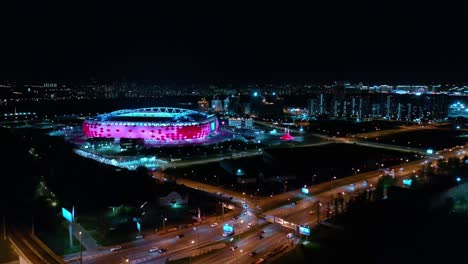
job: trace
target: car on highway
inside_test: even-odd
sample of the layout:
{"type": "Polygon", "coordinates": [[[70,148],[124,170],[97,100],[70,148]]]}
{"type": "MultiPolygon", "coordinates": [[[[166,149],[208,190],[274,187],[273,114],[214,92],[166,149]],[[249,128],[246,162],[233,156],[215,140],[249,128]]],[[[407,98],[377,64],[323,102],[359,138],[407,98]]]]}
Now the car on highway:
{"type": "Polygon", "coordinates": [[[248,226],[248,228],[251,228],[255,226],[255,223],[249,223],[248,226]]]}
{"type": "Polygon", "coordinates": [[[214,228],[218,226],[218,223],[213,223],[209,226],[212,228],[214,228]]]}
{"type": "Polygon", "coordinates": [[[166,248],[161,248],[160,250],[159,248],[159,253],[163,253],[167,252],[168,249],[166,248]]]}
{"type": "Polygon", "coordinates": [[[157,247],[153,247],[149,249],[150,254],[151,253],[160,251],[159,250],[159,248],[157,247]]]}
{"type": "Polygon", "coordinates": [[[258,233],[260,234],[264,234],[265,232],[266,231],[262,230],[258,233]]]}
{"type": "Polygon", "coordinates": [[[176,236],[178,239],[179,237],[179,239],[184,237],[184,234],[180,234],[176,236]]]}
{"type": "Polygon", "coordinates": [[[225,234],[224,232],[222,236],[225,238],[233,235],[235,233],[231,232],[225,232],[225,234]]]}
{"type": "Polygon", "coordinates": [[[265,262],[265,259],[261,258],[259,258],[255,263],[255,264],[259,264],[265,262]]]}
{"type": "Polygon", "coordinates": [[[236,216],[235,216],[231,219],[234,220],[236,220],[240,217],[236,216]]]}
{"type": "Polygon", "coordinates": [[[264,238],[263,235],[258,235],[257,238],[259,239],[263,239],[264,238]]]}
{"type": "Polygon", "coordinates": [[[251,256],[255,256],[257,253],[254,251],[253,251],[248,254],[251,256]]]}
{"type": "Polygon", "coordinates": [[[237,249],[238,247],[239,246],[235,245],[229,248],[233,251],[237,249]]]}
{"type": "Polygon", "coordinates": [[[288,233],[287,236],[288,240],[289,239],[294,237],[294,233],[288,233]]]}
{"type": "Polygon", "coordinates": [[[117,246],[115,246],[110,249],[111,252],[117,251],[123,248],[119,245],[117,246]]]}

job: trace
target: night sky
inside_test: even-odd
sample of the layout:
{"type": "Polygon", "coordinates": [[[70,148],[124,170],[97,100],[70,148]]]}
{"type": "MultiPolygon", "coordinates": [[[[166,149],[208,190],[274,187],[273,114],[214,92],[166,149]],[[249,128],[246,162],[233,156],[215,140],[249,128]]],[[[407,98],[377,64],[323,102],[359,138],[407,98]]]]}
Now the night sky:
{"type": "Polygon", "coordinates": [[[444,1],[354,1],[311,0],[306,3],[293,1],[196,1],[132,1],[124,4],[119,1],[16,1],[12,4],[1,3],[0,28],[0,79],[19,80],[82,80],[91,77],[98,79],[122,79],[148,80],[225,81],[326,80],[339,79],[387,82],[409,81],[414,82],[448,82],[466,81],[468,76],[468,5],[458,1],[452,5],[444,1]]]}

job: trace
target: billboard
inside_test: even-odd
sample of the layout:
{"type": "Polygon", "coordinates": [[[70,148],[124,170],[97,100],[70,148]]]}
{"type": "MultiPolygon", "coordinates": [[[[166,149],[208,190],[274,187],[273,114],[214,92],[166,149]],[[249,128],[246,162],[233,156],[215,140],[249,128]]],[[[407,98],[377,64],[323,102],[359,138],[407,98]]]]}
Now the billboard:
{"type": "Polygon", "coordinates": [[[412,179],[403,179],[403,183],[404,185],[411,186],[412,182],[412,179]]]}
{"type": "Polygon", "coordinates": [[[309,194],[309,189],[305,187],[302,188],[302,193],[307,194],[309,194]]]}
{"type": "Polygon", "coordinates": [[[137,230],[140,231],[141,231],[141,226],[140,222],[137,221],[136,224],[137,230]]]}
{"type": "Polygon", "coordinates": [[[310,228],[308,227],[299,226],[299,233],[307,236],[310,236],[310,228]]]}
{"type": "Polygon", "coordinates": [[[223,227],[223,231],[226,233],[233,233],[234,231],[234,227],[231,225],[225,224],[223,227]]]}
{"type": "Polygon", "coordinates": [[[73,223],[73,214],[71,212],[64,208],[62,208],[62,215],[65,219],[71,223],[72,221],[73,223]]]}

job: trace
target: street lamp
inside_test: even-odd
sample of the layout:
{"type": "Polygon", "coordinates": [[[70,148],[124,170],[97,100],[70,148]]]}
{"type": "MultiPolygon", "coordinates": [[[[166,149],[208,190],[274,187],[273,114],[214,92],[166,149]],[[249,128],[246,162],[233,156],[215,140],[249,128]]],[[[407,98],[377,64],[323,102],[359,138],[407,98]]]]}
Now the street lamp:
{"type": "Polygon", "coordinates": [[[334,189],[333,188],[333,181],[336,180],[336,176],[333,176],[333,177],[330,182],[330,190],[334,189]]]}
{"type": "Polygon", "coordinates": [[[167,218],[164,218],[163,221],[163,230],[165,230],[165,223],[167,220],[167,218]]]}
{"type": "Polygon", "coordinates": [[[243,253],[243,249],[240,249],[239,253],[240,251],[240,253],[237,257],[237,261],[239,264],[239,255],[243,253]]]}
{"type": "Polygon", "coordinates": [[[80,247],[80,264],[82,263],[82,233],[83,232],[79,231],[79,235],[80,247]]]}
{"type": "MultiPolygon", "coordinates": [[[[193,248],[190,255],[190,263],[192,263],[192,262],[193,248]]],[[[195,241],[193,239],[191,242],[191,245],[193,245],[195,241]]]]}
{"type": "Polygon", "coordinates": [[[197,231],[197,248],[199,248],[199,230],[195,227],[192,229],[195,231],[197,231]]]}

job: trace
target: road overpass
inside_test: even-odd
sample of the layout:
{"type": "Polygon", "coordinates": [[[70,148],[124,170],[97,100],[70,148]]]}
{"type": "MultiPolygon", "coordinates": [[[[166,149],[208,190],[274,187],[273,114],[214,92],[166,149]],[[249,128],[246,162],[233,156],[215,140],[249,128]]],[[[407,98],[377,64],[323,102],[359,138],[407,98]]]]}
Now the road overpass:
{"type": "Polygon", "coordinates": [[[8,234],[8,238],[14,250],[18,255],[20,264],[64,264],[65,262],[61,257],[56,254],[49,248],[38,238],[33,234],[26,232],[21,231],[15,228],[10,228],[8,234]]]}

